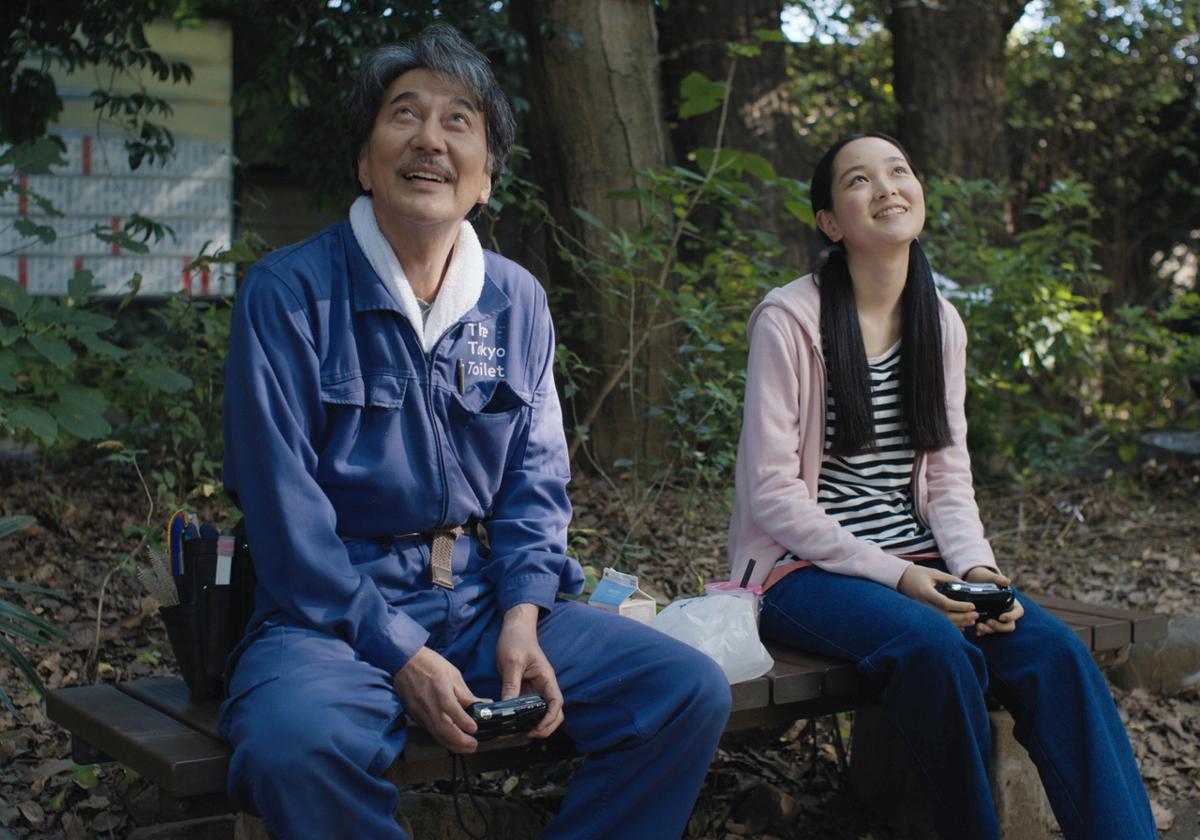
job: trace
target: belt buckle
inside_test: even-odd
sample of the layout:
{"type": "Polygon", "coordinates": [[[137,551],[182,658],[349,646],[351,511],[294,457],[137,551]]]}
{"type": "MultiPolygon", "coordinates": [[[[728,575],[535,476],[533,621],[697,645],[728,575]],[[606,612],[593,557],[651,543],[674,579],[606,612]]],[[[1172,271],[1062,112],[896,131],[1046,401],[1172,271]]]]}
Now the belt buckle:
{"type": "Polygon", "coordinates": [[[464,533],[461,525],[450,529],[434,530],[431,545],[430,564],[432,583],[437,586],[450,590],[454,589],[452,565],[453,547],[456,540],[464,533]]]}

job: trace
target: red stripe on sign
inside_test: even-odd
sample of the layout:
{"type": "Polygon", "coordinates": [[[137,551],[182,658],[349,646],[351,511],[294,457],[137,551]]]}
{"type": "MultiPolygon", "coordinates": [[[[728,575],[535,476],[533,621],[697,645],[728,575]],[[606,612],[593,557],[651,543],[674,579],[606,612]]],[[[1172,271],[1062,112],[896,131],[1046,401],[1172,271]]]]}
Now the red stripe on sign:
{"type": "Polygon", "coordinates": [[[84,264],[82,256],[78,255],[74,257],[74,271],[79,272],[83,270],[84,264]]]}
{"type": "MultiPolygon", "coordinates": [[[[114,233],[121,233],[121,217],[113,217],[112,222],[112,229],[114,233]]],[[[113,242],[111,246],[111,253],[115,256],[120,255],[120,247],[117,242],[113,242]]]]}
{"type": "Polygon", "coordinates": [[[27,177],[24,174],[18,175],[18,182],[20,188],[18,199],[18,214],[23,216],[27,215],[28,207],[28,199],[25,191],[28,186],[27,177]]]}
{"type": "Polygon", "coordinates": [[[190,260],[184,258],[183,263],[183,273],[182,278],[183,288],[186,293],[191,294],[191,271],[189,270],[190,260]]]}
{"type": "Polygon", "coordinates": [[[210,274],[209,269],[206,267],[201,270],[201,285],[202,295],[208,296],[209,294],[210,274]]]}
{"type": "Polygon", "coordinates": [[[91,175],[92,163],[92,145],[90,136],[84,136],[82,139],[82,175],[91,175]]]}
{"type": "Polygon", "coordinates": [[[22,288],[27,288],[28,284],[28,274],[27,257],[24,255],[18,255],[18,282],[22,288]]]}

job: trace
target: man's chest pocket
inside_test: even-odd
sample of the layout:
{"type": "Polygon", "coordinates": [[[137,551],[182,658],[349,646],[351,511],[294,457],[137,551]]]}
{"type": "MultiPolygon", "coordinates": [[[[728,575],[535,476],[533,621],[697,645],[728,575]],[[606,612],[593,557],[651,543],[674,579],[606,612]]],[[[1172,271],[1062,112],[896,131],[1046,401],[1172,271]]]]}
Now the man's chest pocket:
{"type": "Polygon", "coordinates": [[[531,405],[530,401],[504,380],[484,380],[469,385],[463,394],[451,393],[448,402],[449,433],[460,461],[468,472],[479,471],[498,479],[507,463],[510,447],[527,423],[531,405]]]}
{"type": "Polygon", "coordinates": [[[348,454],[349,449],[367,448],[377,455],[389,436],[399,428],[403,416],[407,413],[406,400],[411,400],[410,379],[392,374],[356,374],[322,379],[321,398],[326,417],[325,448],[331,447],[341,454],[348,454]]]}
{"type": "Polygon", "coordinates": [[[515,390],[505,379],[479,381],[471,384],[454,402],[460,413],[469,418],[477,417],[487,420],[497,420],[504,419],[506,415],[513,417],[523,409],[530,405],[530,401],[515,390]]]}

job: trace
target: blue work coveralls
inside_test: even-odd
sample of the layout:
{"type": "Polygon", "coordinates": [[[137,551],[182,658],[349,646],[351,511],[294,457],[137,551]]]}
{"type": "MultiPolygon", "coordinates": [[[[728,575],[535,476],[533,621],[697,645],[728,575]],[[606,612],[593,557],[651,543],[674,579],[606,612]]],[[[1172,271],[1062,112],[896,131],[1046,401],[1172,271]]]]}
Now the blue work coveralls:
{"type": "Polygon", "coordinates": [[[347,222],[261,260],[242,284],[235,307],[225,393],[226,486],[245,514],[258,582],[256,609],[245,638],[232,655],[220,726],[233,746],[228,789],[234,805],[262,816],[273,837],[405,837],[393,817],[399,794],[381,775],[403,749],[407,723],[391,677],[424,645],[452,661],[477,696],[500,696],[494,649],[504,611],[523,602],[542,608],[537,635],[565,697],[563,728],[586,756],[546,837],[664,838],[681,835],[729,712],[729,686],[713,660],[643,625],[555,596],[582,589],[582,569],[565,554],[568,466],[560,408],[553,380],[554,336],[543,290],[531,275],[512,262],[486,251],[484,287],[476,304],[424,354],[415,331],[360,249],[347,222]],[[431,584],[429,531],[473,520],[483,521],[488,545],[469,535],[455,542],[452,591],[431,584]]]}

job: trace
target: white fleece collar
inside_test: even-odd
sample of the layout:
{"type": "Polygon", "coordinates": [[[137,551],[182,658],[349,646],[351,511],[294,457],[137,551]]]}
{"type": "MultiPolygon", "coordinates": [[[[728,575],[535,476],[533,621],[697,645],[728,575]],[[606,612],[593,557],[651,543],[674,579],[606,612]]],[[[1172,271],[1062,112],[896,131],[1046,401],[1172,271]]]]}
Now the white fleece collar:
{"type": "Polygon", "coordinates": [[[483,288],[484,270],[483,251],[472,225],[464,220],[461,224],[445,277],[426,321],[422,319],[416,297],[393,250],[379,228],[370,196],[359,196],[351,206],[350,219],[354,236],[369,262],[412,325],[427,355],[443,334],[477,304],[483,288]]]}

